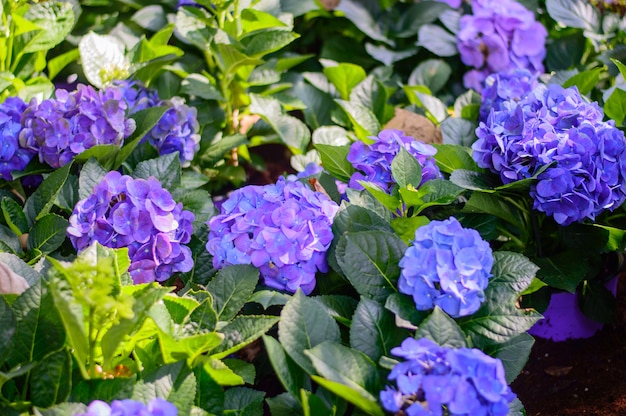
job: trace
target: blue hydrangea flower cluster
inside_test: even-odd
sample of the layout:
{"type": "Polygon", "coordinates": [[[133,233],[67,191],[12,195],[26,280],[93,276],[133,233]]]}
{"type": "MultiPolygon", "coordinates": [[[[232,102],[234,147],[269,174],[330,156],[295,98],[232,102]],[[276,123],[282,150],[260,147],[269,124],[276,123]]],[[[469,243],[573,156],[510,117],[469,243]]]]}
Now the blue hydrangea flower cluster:
{"type": "Polygon", "coordinates": [[[0,106],[0,179],[4,179],[9,181],[13,180],[12,171],[22,171],[33,157],[35,152],[29,149],[22,148],[19,144],[18,138],[22,129],[21,118],[22,114],[27,106],[19,97],[8,97],[0,106]]]}
{"type": "Polygon", "coordinates": [[[495,111],[501,111],[505,102],[511,100],[520,101],[524,98],[535,88],[539,85],[537,75],[532,73],[526,69],[513,69],[489,75],[485,81],[483,90],[479,115],[481,121],[485,121],[490,113],[491,109],[495,111]]]}
{"type": "Polygon", "coordinates": [[[45,162],[53,168],[58,168],[67,164],[77,155],[97,145],[111,145],[122,146],[123,142],[135,129],[135,121],[126,117],[126,104],[122,98],[120,90],[115,87],[110,87],[97,92],[92,86],[80,85],[76,91],[70,92],[60,89],[56,91],[55,98],[38,102],[33,99],[23,113],[21,121],[23,126],[19,139],[21,147],[37,153],[41,162],[45,162]]]}
{"type": "Polygon", "coordinates": [[[114,83],[122,90],[122,95],[127,103],[129,115],[147,108],[158,106],[164,106],[168,108],[155,127],[144,137],[161,155],[178,152],[183,167],[189,166],[199,148],[200,137],[199,130],[199,124],[197,120],[197,109],[192,106],[187,106],[182,98],[174,97],[168,100],[161,100],[156,90],[147,88],[135,81],[125,80],[114,83]]]}
{"type": "Polygon", "coordinates": [[[137,401],[128,399],[122,400],[114,400],[110,405],[105,402],[98,400],[92,401],[89,405],[86,413],[75,414],[74,416],[178,416],[178,411],[175,405],[161,398],[155,398],[147,404],[137,401]]]}
{"type": "Polygon", "coordinates": [[[137,179],[112,171],[107,174],[89,197],[78,202],[70,218],[67,232],[72,243],[79,253],[95,241],[107,247],[114,248],[127,247],[131,263],[129,271],[134,283],[144,283],[156,281],[165,281],[177,272],[186,272],[192,269],[193,263],[191,251],[186,245],[191,239],[194,214],[182,208],[182,204],[174,201],[170,193],[155,178],[137,179]]]}
{"type": "Polygon", "coordinates": [[[217,270],[227,265],[244,264],[251,264],[259,269],[266,285],[277,289],[294,292],[300,287],[305,294],[310,294],[316,285],[315,277],[316,271],[327,272],[328,268],[326,253],[333,239],[331,225],[339,206],[322,193],[313,191],[299,181],[291,181],[281,178],[274,184],[259,186],[250,185],[234,191],[221,206],[220,213],[209,221],[210,231],[206,249],[214,256],[213,264],[217,270]]]}
{"type": "Polygon", "coordinates": [[[460,20],[460,29],[457,34],[457,44],[462,62],[473,69],[464,74],[464,84],[466,88],[472,88],[478,91],[482,91],[484,79],[492,73],[499,72],[509,69],[520,68],[528,69],[531,73],[544,72],[543,62],[546,54],[545,43],[547,32],[543,25],[535,20],[534,13],[516,1],[512,0],[472,0],[472,14],[462,16],[460,20]]]}
{"type": "Polygon", "coordinates": [[[436,149],[432,146],[419,141],[412,137],[404,134],[401,130],[387,129],[382,131],[375,137],[370,137],[375,141],[371,144],[366,144],[360,141],[355,142],[351,145],[347,160],[358,170],[351,176],[348,186],[359,191],[365,189],[357,182],[361,180],[371,182],[383,189],[388,194],[395,183],[391,171],[391,163],[402,147],[417,159],[422,168],[422,179],[420,186],[430,180],[443,177],[433,157],[436,153],[436,149]]]}
{"type": "Polygon", "coordinates": [[[385,410],[398,414],[404,414],[412,416],[466,416],[470,415],[497,416],[506,416],[509,411],[508,404],[517,397],[506,383],[504,368],[501,361],[485,354],[478,349],[454,349],[439,346],[429,339],[406,338],[400,346],[390,350],[393,354],[406,360],[395,365],[387,379],[395,381],[396,386],[389,386],[380,393],[380,399],[385,410]]]}
{"type": "Polygon", "coordinates": [[[587,219],[594,220],[596,216],[608,209],[612,210],[621,205],[626,198],[626,142],[623,131],[616,128],[613,121],[603,122],[603,113],[596,103],[589,103],[583,98],[575,87],[565,89],[557,85],[540,85],[532,91],[521,101],[510,100],[503,103],[500,110],[492,110],[486,120],[480,123],[476,131],[478,139],[473,145],[473,156],[479,166],[498,174],[505,184],[539,175],[529,190],[533,201],[533,208],[553,217],[558,224],[567,225],[587,219]]]}
{"type": "Polygon", "coordinates": [[[434,221],[417,229],[412,244],[405,252],[399,264],[402,270],[398,285],[400,292],[412,296],[418,310],[429,310],[437,306],[453,317],[467,316],[477,311],[484,300],[484,291],[487,287],[494,261],[492,251],[488,243],[482,239],[476,230],[463,228],[456,218],[452,217],[443,221],[434,221]]]}

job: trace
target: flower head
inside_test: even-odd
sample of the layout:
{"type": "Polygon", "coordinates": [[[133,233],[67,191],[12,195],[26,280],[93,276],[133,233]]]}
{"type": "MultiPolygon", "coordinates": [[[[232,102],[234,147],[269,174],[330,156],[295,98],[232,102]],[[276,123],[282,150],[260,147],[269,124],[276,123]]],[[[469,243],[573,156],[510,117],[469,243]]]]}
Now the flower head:
{"type": "Polygon", "coordinates": [[[418,310],[428,310],[438,306],[453,317],[467,316],[477,311],[484,300],[484,291],[488,284],[493,264],[492,250],[487,242],[482,239],[477,231],[463,228],[456,218],[452,217],[444,221],[434,221],[417,229],[413,243],[406,251],[399,264],[402,270],[399,282],[399,291],[412,296],[418,310]]]}
{"type": "Polygon", "coordinates": [[[291,181],[280,178],[277,183],[263,186],[247,186],[234,191],[222,205],[219,214],[209,221],[210,232],[207,250],[214,256],[213,263],[215,268],[238,264],[252,264],[259,269],[267,286],[292,292],[300,288],[308,295],[315,287],[315,275],[317,271],[327,272],[328,268],[326,253],[333,239],[331,225],[339,206],[322,193],[315,192],[298,181],[291,181]]]}
{"type": "Polygon", "coordinates": [[[155,398],[147,404],[137,401],[128,399],[122,400],[114,400],[110,405],[105,402],[98,400],[92,401],[89,405],[86,413],[77,414],[74,416],[178,416],[178,409],[172,403],[160,398],[155,398]]]}
{"type": "Polygon", "coordinates": [[[517,102],[526,97],[534,88],[538,86],[537,76],[526,69],[516,69],[503,71],[489,75],[485,80],[480,109],[480,118],[483,122],[487,118],[492,108],[496,111],[501,111],[505,102],[512,100],[517,102]]]}
{"type": "Polygon", "coordinates": [[[478,349],[452,349],[439,346],[429,339],[422,339],[406,338],[400,346],[390,350],[393,354],[406,360],[395,365],[388,378],[396,382],[396,386],[389,386],[379,394],[384,408],[388,411],[396,413],[402,410],[406,415],[442,416],[444,405],[450,416],[472,415],[503,416],[508,414],[508,404],[516,397],[506,382],[503,365],[500,360],[488,356],[478,349]]]}
{"type": "Polygon", "coordinates": [[[348,187],[359,190],[365,189],[357,182],[361,180],[372,182],[380,187],[386,192],[390,191],[395,182],[391,172],[391,163],[402,147],[417,159],[422,167],[422,179],[420,186],[429,180],[443,177],[433,157],[436,153],[436,149],[432,146],[424,143],[406,135],[400,130],[387,129],[382,131],[375,137],[371,137],[375,142],[371,144],[366,144],[360,141],[354,142],[351,146],[347,159],[357,170],[350,179],[348,187]]]}
{"type": "Polygon", "coordinates": [[[145,87],[136,81],[128,80],[118,80],[113,83],[113,85],[120,89],[122,97],[127,105],[127,113],[130,115],[142,110],[156,106],[159,106],[161,101],[156,90],[150,89],[145,87]]]}
{"type": "Polygon", "coordinates": [[[530,194],[533,199],[533,208],[553,217],[559,225],[567,225],[587,219],[594,220],[596,216],[608,209],[614,209],[626,201],[626,165],[622,162],[626,156],[626,140],[622,131],[616,128],[613,121],[603,122],[603,112],[596,103],[589,103],[581,96],[575,87],[563,88],[557,85],[544,86],[540,85],[527,94],[522,100],[504,100],[498,108],[494,108],[476,130],[478,139],[473,145],[473,156],[479,166],[498,174],[505,184],[536,176],[537,181],[531,185],[530,194]]]}
{"type": "Polygon", "coordinates": [[[135,129],[135,121],[127,118],[125,113],[126,105],[119,90],[113,86],[97,92],[92,86],[79,85],[77,90],[70,93],[64,90],[57,90],[55,98],[45,100],[40,103],[33,99],[24,112],[21,120],[23,128],[19,136],[20,146],[38,154],[40,160],[55,168],[65,165],[77,155],[97,145],[109,145],[122,146],[123,142],[135,129]]]}
{"type": "Polygon", "coordinates": [[[19,145],[18,137],[22,129],[21,118],[22,114],[27,106],[19,97],[8,97],[0,106],[0,179],[13,180],[12,172],[23,170],[35,154],[33,150],[24,148],[19,145]]]}
{"type": "Polygon", "coordinates": [[[464,85],[468,88],[473,88],[478,91],[482,90],[484,80],[489,74],[515,68],[521,68],[528,69],[531,73],[543,72],[544,68],[542,62],[546,54],[545,43],[547,32],[543,25],[535,20],[534,14],[519,3],[513,0],[472,0],[472,14],[464,15],[460,21],[460,29],[457,34],[457,44],[463,63],[473,68],[464,75],[464,85]]]}
{"type": "Polygon", "coordinates": [[[72,243],[77,250],[81,251],[96,241],[107,247],[114,248],[128,247],[131,264],[128,270],[135,283],[143,283],[155,281],[165,281],[175,273],[190,271],[193,265],[190,249],[185,245],[190,241],[192,232],[193,213],[182,209],[182,203],[176,203],[169,192],[154,178],[138,179],[112,171],[107,174],[89,197],[78,202],[70,218],[67,232],[72,243]]]}

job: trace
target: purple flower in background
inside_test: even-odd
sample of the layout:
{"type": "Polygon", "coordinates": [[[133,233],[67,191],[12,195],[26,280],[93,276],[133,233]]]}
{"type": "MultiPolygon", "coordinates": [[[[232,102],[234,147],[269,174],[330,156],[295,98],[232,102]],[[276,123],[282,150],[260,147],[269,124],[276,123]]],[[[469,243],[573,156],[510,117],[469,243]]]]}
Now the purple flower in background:
{"type": "Polygon", "coordinates": [[[509,411],[508,404],[516,397],[506,382],[504,368],[500,360],[489,356],[477,349],[455,349],[439,346],[429,339],[406,338],[400,346],[390,350],[393,354],[406,360],[395,365],[387,379],[395,381],[396,386],[388,386],[380,394],[380,399],[383,406],[389,412],[420,416],[440,416],[444,414],[444,406],[449,416],[481,415],[488,416],[506,416],[509,411]]]}
{"type": "Polygon", "coordinates": [[[22,129],[21,118],[22,114],[27,106],[19,97],[8,97],[0,106],[0,179],[4,179],[9,181],[13,180],[12,171],[22,171],[34,156],[35,151],[21,147],[18,140],[19,135],[22,129]]]}
{"type": "Polygon", "coordinates": [[[120,89],[122,97],[127,104],[127,114],[130,115],[142,110],[160,105],[161,101],[156,90],[150,89],[145,87],[136,81],[128,80],[118,80],[113,83],[113,85],[120,89]]]}
{"type": "Polygon", "coordinates": [[[331,225],[339,206],[323,194],[313,191],[299,181],[291,181],[280,178],[277,183],[263,186],[246,186],[233,192],[221,206],[220,213],[209,221],[209,240],[206,246],[208,252],[214,256],[213,264],[216,269],[235,264],[251,264],[259,269],[266,285],[278,289],[294,292],[300,287],[306,295],[311,293],[315,286],[315,275],[317,271],[326,272],[328,268],[326,253],[333,239],[331,225]]]}
{"type": "Polygon", "coordinates": [[[626,165],[623,161],[626,157],[626,140],[622,131],[616,128],[613,121],[603,122],[603,112],[596,103],[589,103],[581,96],[575,87],[565,89],[557,85],[544,86],[540,85],[520,101],[510,100],[502,102],[500,108],[494,108],[476,130],[478,139],[473,145],[473,156],[480,167],[487,168],[499,175],[504,184],[536,176],[537,181],[531,185],[530,195],[533,199],[533,208],[553,217],[558,224],[567,225],[587,219],[594,220],[602,211],[615,209],[626,200],[626,165]]]}
{"type": "Polygon", "coordinates": [[[429,310],[437,306],[453,317],[467,316],[477,311],[484,300],[484,291],[488,284],[494,259],[489,244],[481,238],[476,230],[463,228],[456,218],[452,217],[444,221],[434,221],[417,229],[412,244],[405,252],[398,265],[402,270],[398,285],[400,292],[412,296],[418,310],[429,310]]]}
{"type": "Polygon", "coordinates": [[[510,100],[519,101],[526,97],[534,88],[538,86],[537,76],[532,74],[526,69],[513,69],[489,75],[485,80],[480,109],[480,120],[484,122],[492,108],[495,111],[502,111],[504,103],[510,100]]]}
{"type": "Polygon", "coordinates": [[[348,187],[359,190],[365,189],[357,182],[361,180],[371,182],[378,186],[388,193],[396,182],[391,173],[391,163],[402,147],[417,159],[422,168],[422,179],[420,186],[430,180],[443,177],[433,157],[436,153],[436,149],[432,146],[424,143],[406,135],[400,130],[387,129],[382,131],[375,137],[371,137],[375,142],[371,144],[366,144],[360,141],[354,142],[351,146],[347,159],[357,170],[350,179],[348,187]]]}
{"type": "Polygon", "coordinates": [[[182,204],[174,201],[169,191],[163,189],[159,181],[151,177],[147,179],[134,179],[113,170],[107,174],[89,197],[78,202],[69,220],[68,235],[77,251],[81,251],[96,241],[107,247],[114,248],[128,247],[129,256],[131,261],[129,272],[135,283],[142,283],[168,280],[174,273],[190,271],[193,265],[190,249],[185,245],[190,241],[194,216],[190,211],[183,210],[182,204]]]}
{"type": "Polygon", "coordinates": [[[146,136],[150,144],[154,146],[160,154],[170,154],[178,151],[183,166],[189,166],[199,148],[200,136],[198,133],[199,129],[199,124],[197,120],[197,108],[185,105],[183,98],[175,97],[158,103],[169,107],[156,125],[146,136]]]}
{"type": "Polygon", "coordinates": [[[40,160],[55,168],[66,165],[77,155],[97,145],[113,145],[121,147],[124,140],[136,129],[134,120],[126,118],[126,103],[122,99],[120,90],[114,87],[99,91],[90,86],[79,85],[77,90],[70,93],[64,90],[57,90],[55,98],[45,100],[40,103],[33,99],[23,113],[21,121],[23,128],[19,136],[20,146],[38,154],[40,160]]]}
{"type": "Polygon", "coordinates": [[[455,8],[455,9],[460,7],[462,3],[462,0],[435,0],[437,1],[445,3],[449,5],[450,7],[455,8]]]}
{"type": "Polygon", "coordinates": [[[543,61],[546,54],[545,43],[547,32],[543,25],[535,20],[534,14],[519,3],[513,0],[472,0],[472,14],[462,16],[460,22],[460,29],[457,35],[457,44],[463,64],[475,68],[465,73],[464,80],[465,87],[481,91],[486,77],[492,73],[518,68],[528,69],[532,74],[544,72],[543,61]]]}
{"type": "Polygon", "coordinates": [[[122,400],[114,400],[110,405],[105,402],[98,400],[92,401],[89,405],[86,413],[75,414],[74,416],[178,416],[178,409],[172,403],[160,398],[155,398],[147,404],[141,402],[128,399],[122,400]]]}

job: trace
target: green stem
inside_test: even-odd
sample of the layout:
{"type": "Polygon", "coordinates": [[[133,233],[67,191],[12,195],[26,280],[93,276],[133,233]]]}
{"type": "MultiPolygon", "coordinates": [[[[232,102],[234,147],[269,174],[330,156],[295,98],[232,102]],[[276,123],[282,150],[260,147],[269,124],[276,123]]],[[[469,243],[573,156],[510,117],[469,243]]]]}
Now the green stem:
{"type": "Polygon", "coordinates": [[[95,329],[95,306],[91,306],[89,312],[89,319],[88,326],[89,324],[88,332],[89,340],[88,367],[88,371],[91,377],[96,377],[95,358],[95,354],[97,335],[97,329],[95,329]]]}

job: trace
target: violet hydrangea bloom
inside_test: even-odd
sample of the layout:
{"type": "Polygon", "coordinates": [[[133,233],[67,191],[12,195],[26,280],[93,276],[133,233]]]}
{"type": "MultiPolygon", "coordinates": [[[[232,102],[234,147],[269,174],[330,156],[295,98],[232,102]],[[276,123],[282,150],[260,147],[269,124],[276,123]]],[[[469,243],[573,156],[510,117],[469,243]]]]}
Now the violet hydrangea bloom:
{"type": "Polygon", "coordinates": [[[92,401],[89,405],[86,413],[77,414],[74,416],[178,416],[178,411],[175,405],[161,398],[155,398],[147,404],[137,401],[128,399],[122,400],[114,400],[110,405],[105,402],[98,400],[92,401]]]}
{"type": "Polygon", "coordinates": [[[395,414],[404,414],[414,416],[442,416],[446,408],[445,414],[451,416],[481,415],[486,416],[506,416],[509,411],[508,404],[517,397],[506,383],[504,368],[500,360],[489,356],[477,349],[460,348],[454,349],[440,346],[425,337],[420,339],[406,338],[400,346],[390,350],[393,354],[406,360],[395,365],[387,379],[395,381],[396,386],[388,386],[380,394],[381,403],[386,410],[395,414]]]}
{"type": "Polygon", "coordinates": [[[503,102],[500,110],[492,110],[486,120],[480,123],[476,131],[478,139],[473,145],[473,156],[480,167],[487,168],[499,175],[504,184],[537,176],[530,189],[534,209],[553,217],[558,224],[567,225],[587,219],[593,220],[603,211],[618,208],[626,199],[626,140],[622,131],[616,128],[613,121],[603,122],[603,113],[596,103],[589,103],[581,96],[575,86],[565,89],[557,85],[539,85],[521,101],[511,100],[503,102]]]}
{"type": "Polygon", "coordinates": [[[113,83],[113,85],[120,89],[123,98],[127,105],[127,114],[131,115],[139,111],[156,106],[160,105],[161,101],[156,90],[150,89],[145,87],[136,81],[130,80],[118,80],[113,83]]]}
{"type": "Polygon", "coordinates": [[[489,74],[515,68],[521,68],[528,69],[531,73],[544,72],[543,61],[546,54],[545,43],[547,32],[543,25],[535,20],[534,14],[519,3],[513,0],[472,0],[472,14],[462,16],[460,20],[460,29],[457,34],[457,45],[460,53],[461,59],[464,64],[473,68],[464,75],[464,83],[465,87],[481,91],[483,87],[483,82],[489,74]]]}
{"type": "Polygon", "coordinates": [[[251,264],[259,269],[266,285],[278,289],[294,292],[300,287],[305,294],[310,294],[316,285],[315,277],[316,271],[327,272],[328,268],[326,253],[333,239],[331,225],[339,206],[321,192],[315,192],[299,181],[291,181],[280,178],[276,183],[262,186],[249,185],[234,191],[221,206],[219,215],[213,217],[209,222],[210,231],[206,249],[214,256],[213,263],[216,270],[228,265],[251,264]]]}
{"type": "Polygon", "coordinates": [[[22,128],[21,121],[21,116],[27,106],[19,97],[8,97],[0,106],[0,179],[4,179],[10,181],[13,179],[12,172],[23,170],[35,154],[33,150],[24,148],[19,145],[18,137],[22,128]]]}
{"type": "Polygon", "coordinates": [[[538,86],[537,75],[532,73],[526,69],[514,69],[492,74],[486,78],[484,88],[482,91],[482,96],[480,110],[480,121],[486,120],[491,110],[500,111],[503,109],[503,104],[509,100],[520,101],[528,95],[532,90],[538,86]]]}
{"type": "Polygon", "coordinates": [[[81,251],[96,241],[106,247],[115,248],[127,247],[131,263],[129,271],[134,283],[144,283],[156,281],[165,281],[177,272],[186,272],[192,269],[193,263],[190,249],[185,245],[190,241],[194,216],[190,211],[184,210],[181,203],[176,203],[169,192],[155,178],[137,179],[112,171],[107,174],[89,197],[78,202],[69,220],[68,235],[77,251],[81,251]]]}
{"type": "Polygon", "coordinates": [[[121,147],[125,138],[129,137],[135,128],[134,120],[127,118],[125,112],[126,106],[119,89],[112,87],[99,91],[90,86],[79,85],[77,90],[70,93],[61,89],[57,90],[54,99],[47,99],[39,103],[33,99],[24,112],[21,120],[23,127],[19,137],[20,146],[38,153],[39,159],[54,168],[58,168],[67,164],[77,155],[97,145],[113,145],[121,147]]]}
{"type": "Polygon", "coordinates": [[[422,168],[422,179],[420,186],[430,180],[443,177],[433,157],[436,153],[436,149],[432,146],[405,134],[401,130],[387,129],[382,131],[375,137],[371,137],[375,142],[371,144],[366,144],[360,141],[354,142],[351,146],[347,159],[357,170],[350,178],[349,187],[358,190],[365,189],[357,182],[361,180],[371,182],[378,186],[389,194],[395,181],[391,173],[391,164],[393,160],[403,147],[417,159],[422,168]]]}
{"type": "Polygon", "coordinates": [[[405,252],[399,263],[401,270],[398,286],[400,292],[412,296],[418,310],[429,310],[437,306],[453,317],[467,316],[477,311],[484,300],[484,291],[488,284],[494,259],[489,244],[481,238],[476,230],[463,228],[456,218],[452,217],[444,221],[434,221],[417,229],[412,244],[405,252]]]}

